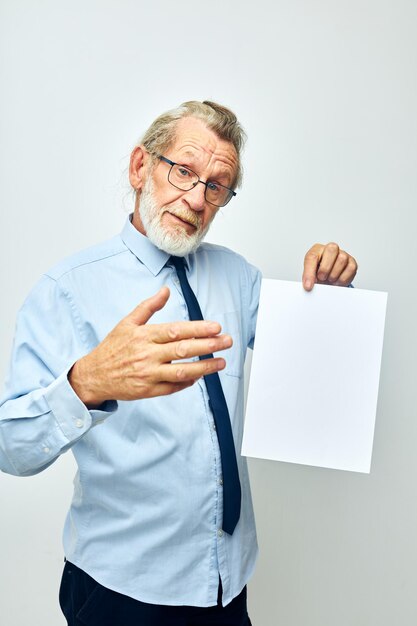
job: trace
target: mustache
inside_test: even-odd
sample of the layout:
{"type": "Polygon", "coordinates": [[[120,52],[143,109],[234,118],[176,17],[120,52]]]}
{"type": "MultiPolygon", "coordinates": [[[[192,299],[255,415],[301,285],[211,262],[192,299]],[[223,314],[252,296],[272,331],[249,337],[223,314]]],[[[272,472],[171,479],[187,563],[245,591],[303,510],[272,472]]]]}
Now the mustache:
{"type": "Polygon", "coordinates": [[[170,213],[184,221],[189,223],[197,229],[201,226],[201,214],[192,212],[183,207],[172,207],[166,210],[170,213]]]}

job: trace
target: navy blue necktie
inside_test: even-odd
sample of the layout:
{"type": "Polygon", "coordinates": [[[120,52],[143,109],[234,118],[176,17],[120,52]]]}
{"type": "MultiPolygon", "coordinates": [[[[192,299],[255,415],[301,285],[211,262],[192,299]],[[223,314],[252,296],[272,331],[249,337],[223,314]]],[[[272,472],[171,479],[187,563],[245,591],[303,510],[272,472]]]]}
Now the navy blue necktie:
{"type": "MultiPolygon", "coordinates": [[[[204,376],[209,398],[209,402],[214,418],[221,456],[223,480],[223,530],[232,535],[240,516],[241,500],[241,490],[235,448],[228,409],[218,373],[214,373],[204,376]]],[[[174,266],[177,272],[183,294],[188,308],[190,320],[203,320],[202,312],[196,297],[189,284],[185,271],[184,258],[171,256],[170,261],[174,266]]],[[[214,358],[212,354],[200,356],[200,359],[214,358]]]]}

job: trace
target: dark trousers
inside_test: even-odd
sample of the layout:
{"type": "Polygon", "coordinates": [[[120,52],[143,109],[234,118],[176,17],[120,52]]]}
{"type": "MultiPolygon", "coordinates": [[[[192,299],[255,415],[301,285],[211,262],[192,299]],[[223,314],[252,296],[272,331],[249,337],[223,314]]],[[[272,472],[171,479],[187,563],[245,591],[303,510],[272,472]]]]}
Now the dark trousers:
{"type": "Polygon", "coordinates": [[[108,589],[98,583],[83,571],[66,560],[62,578],[59,597],[61,608],[67,620],[69,626],[224,626],[252,626],[247,612],[246,595],[246,586],[242,591],[228,606],[222,608],[221,601],[221,585],[219,589],[218,602],[216,606],[205,608],[186,606],[169,606],[148,604],[108,589]]]}

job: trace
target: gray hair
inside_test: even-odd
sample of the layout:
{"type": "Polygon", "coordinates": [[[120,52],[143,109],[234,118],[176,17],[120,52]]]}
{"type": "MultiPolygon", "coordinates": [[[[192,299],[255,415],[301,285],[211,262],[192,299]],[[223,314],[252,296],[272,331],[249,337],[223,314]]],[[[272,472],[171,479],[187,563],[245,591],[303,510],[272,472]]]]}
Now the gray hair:
{"type": "Polygon", "coordinates": [[[175,142],[177,125],[180,120],[187,117],[192,117],[200,120],[221,139],[232,143],[236,151],[238,159],[237,171],[233,186],[241,186],[243,171],[241,161],[241,155],[246,139],[246,134],[234,113],[229,109],[212,101],[189,101],[159,116],[150,126],[142,138],[141,142],[152,156],[162,154],[175,142]]]}

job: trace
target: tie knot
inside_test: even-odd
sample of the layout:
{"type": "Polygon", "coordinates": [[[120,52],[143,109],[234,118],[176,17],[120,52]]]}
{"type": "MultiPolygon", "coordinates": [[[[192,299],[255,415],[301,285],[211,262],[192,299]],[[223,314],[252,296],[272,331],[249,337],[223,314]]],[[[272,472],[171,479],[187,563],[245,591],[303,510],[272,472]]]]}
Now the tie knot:
{"type": "Polygon", "coordinates": [[[177,257],[172,255],[170,258],[169,262],[174,266],[177,271],[185,271],[185,261],[184,257],[177,257]]]}

